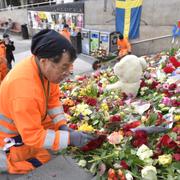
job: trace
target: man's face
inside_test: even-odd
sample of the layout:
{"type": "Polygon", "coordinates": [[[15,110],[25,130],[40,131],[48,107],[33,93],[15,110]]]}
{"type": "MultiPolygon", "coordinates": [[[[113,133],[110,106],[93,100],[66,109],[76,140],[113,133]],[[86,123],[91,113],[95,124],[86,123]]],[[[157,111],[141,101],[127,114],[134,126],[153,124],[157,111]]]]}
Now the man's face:
{"type": "Polygon", "coordinates": [[[64,52],[59,63],[54,63],[51,61],[47,59],[40,59],[40,64],[43,75],[51,82],[57,84],[58,84],[63,80],[70,74],[70,70],[72,69],[72,62],[70,60],[69,54],[64,52]]]}

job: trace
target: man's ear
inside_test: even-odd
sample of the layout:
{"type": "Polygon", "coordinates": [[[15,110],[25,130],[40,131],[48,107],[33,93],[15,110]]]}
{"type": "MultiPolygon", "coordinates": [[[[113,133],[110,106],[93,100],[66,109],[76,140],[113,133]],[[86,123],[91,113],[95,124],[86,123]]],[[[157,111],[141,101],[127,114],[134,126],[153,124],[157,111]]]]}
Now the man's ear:
{"type": "Polygon", "coordinates": [[[40,64],[46,64],[48,60],[47,58],[40,58],[39,60],[40,64]]]}
{"type": "Polygon", "coordinates": [[[39,61],[40,66],[43,68],[45,68],[47,65],[49,60],[46,58],[40,58],[39,61]]]}

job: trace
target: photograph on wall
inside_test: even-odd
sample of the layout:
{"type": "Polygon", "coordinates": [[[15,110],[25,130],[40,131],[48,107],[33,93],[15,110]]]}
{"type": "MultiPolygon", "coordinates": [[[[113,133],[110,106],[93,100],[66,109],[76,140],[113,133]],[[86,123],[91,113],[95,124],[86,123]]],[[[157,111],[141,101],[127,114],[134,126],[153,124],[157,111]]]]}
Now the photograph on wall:
{"type": "Polygon", "coordinates": [[[64,24],[68,24],[69,26],[72,30],[78,28],[83,28],[84,24],[84,16],[83,14],[75,13],[61,13],[37,11],[28,11],[28,20],[29,26],[33,29],[44,29],[48,28],[50,29],[54,29],[57,31],[61,30],[62,29],[64,24]]]}

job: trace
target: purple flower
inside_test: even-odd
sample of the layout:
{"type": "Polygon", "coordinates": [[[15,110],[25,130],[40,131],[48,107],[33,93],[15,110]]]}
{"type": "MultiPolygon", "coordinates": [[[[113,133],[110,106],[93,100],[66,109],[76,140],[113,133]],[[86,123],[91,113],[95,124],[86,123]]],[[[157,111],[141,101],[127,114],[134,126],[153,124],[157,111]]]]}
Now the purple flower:
{"type": "Polygon", "coordinates": [[[84,116],[80,113],[79,115],[79,119],[82,120],[83,120],[84,116]]]}

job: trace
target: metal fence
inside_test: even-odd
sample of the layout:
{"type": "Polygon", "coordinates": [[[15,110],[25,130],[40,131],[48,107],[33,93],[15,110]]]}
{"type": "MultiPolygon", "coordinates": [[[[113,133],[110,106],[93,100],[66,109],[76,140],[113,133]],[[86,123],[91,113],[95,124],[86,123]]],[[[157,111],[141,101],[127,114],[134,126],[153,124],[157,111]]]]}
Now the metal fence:
{"type": "Polygon", "coordinates": [[[16,9],[29,8],[37,7],[45,5],[51,5],[56,4],[56,0],[54,0],[52,1],[39,3],[35,3],[29,4],[18,6],[9,6],[6,8],[4,8],[0,9],[0,11],[5,11],[12,10],[16,9]]]}

